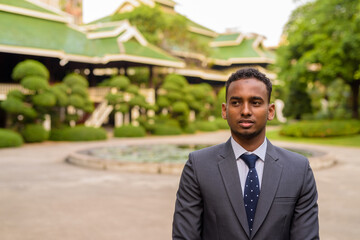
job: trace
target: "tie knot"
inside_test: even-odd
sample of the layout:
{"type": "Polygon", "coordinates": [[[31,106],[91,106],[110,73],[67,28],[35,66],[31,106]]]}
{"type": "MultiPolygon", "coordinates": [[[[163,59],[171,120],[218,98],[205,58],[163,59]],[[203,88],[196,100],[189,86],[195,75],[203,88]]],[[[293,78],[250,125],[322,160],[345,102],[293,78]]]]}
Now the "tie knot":
{"type": "Polygon", "coordinates": [[[255,164],[258,158],[258,156],[254,154],[242,154],[240,158],[244,160],[244,161],[247,165],[250,168],[248,169],[255,168],[255,164]]]}

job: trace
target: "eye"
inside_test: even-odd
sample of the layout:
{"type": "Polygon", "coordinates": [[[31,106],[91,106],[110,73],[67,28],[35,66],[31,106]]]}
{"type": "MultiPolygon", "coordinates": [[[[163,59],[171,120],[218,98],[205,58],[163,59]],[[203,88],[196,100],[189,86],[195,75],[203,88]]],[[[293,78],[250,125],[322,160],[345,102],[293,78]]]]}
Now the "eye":
{"type": "Polygon", "coordinates": [[[238,100],[232,100],[231,103],[232,106],[238,106],[240,104],[238,100]]]}
{"type": "Polygon", "coordinates": [[[261,105],[261,101],[255,100],[254,102],[253,100],[253,105],[256,106],[260,106],[261,105]]]}

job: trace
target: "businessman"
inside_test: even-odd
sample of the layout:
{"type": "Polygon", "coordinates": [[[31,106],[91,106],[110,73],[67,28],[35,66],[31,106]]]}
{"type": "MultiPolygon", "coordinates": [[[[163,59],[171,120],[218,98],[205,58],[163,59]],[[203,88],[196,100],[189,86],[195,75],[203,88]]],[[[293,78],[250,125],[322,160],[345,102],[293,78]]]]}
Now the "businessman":
{"type": "Polygon", "coordinates": [[[270,101],[272,86],[270,81],[264,74],[253,68],[239,70],[231,75],[226,83],[226,102],[222,106],[222,117],[227,120],[231,133],[230,139],[225,143],[214,146],[190,153],[189,158],[184,167],[177,194],[173,223],[173,239],[199,240],[245,240],[249,239],[260,240],[308,240],[319,239],[317,192],[315,181],[308,159],[303,156],[275,146],[265,137],[266,121],[274,119],[275,107],[270,101]]]}

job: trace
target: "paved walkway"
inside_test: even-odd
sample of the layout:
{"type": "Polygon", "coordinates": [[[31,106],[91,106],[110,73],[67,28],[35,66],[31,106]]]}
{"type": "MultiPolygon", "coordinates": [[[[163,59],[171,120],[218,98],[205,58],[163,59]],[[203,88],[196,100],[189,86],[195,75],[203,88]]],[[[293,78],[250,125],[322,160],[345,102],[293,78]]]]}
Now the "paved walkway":
{"type": "MultiPolygon", "coordinates": [[[[166,240],[171,239],[171,227],[175,196],[179,179],[179,175],[135,174],[104,171],[83,168],[65,163],[64,158],[70,153],[74,151],[93,147],[123,144],[168,143],[204,143],[213,144],[225,141],[229,136],[228,132],[210,133],[176,137],[152,137],[140,139],[112,139],[100,142],[64,143],[45,142],[41,144],[28,144],[20,148],[0,149],[0,240],[37,240],[41,239],[52,240],[90,240],[94,239],[109,240],[117,239],[132,240],[166,240]]],[[[319,146],[273,142],[278,145],[290,147],[312,148],[333,153],[338,158],[339,164],[330,168],[315,171],[319,194],[321,238],[327,240],[349,240],[360,239],[360,148],[354,148],[319,146]]]]}

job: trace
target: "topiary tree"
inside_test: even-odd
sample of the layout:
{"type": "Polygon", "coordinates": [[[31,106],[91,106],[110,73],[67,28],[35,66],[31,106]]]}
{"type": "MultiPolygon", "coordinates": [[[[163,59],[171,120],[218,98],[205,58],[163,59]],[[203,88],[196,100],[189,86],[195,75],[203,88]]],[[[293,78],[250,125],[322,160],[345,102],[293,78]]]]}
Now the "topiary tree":
{"type": "Polygon", "coordinates": [[[91,113],[94,109],[93,103],[90,100],[88,93],[88,80],[79,74],[75,73],[70,73],[63,78],[62,84],[57,85],[52,91],[56,94],[57,99],[56,103],[58,108],[66,108],[65,116],[60,117],[60,122],[64,123],[68,125],[73,121],[78,121],[80,117],[83,112],[91,113]]]}
{"type": "Polygon", "coordinates": [[[115,114],[117,112],[123,113],[123,119],[128,112],[131,121],[131,115],[133,108],[138,107],[139,109],[139,114],[142,118],[141,124],[147,121],[147,111],[154,107],[147,103],[145,97],[139,93],[140,90],[138,86],[131,83],[128,77],[120,75],[104,80],[99,86],[106,86],[112,88],[111,92],[105,97],[109,104],[113,106],[113,110],[112,114],[115,114]]]}
{"type": "Polygon", "coordinates": [[[48,91],[50,87],[48,82],[49,72],[43,64],[34,60],[26,60],[16,65],[12,72],[12,76],[15,81],[19,81],[22,86],[29,91],[25,93],[18,90],[10,91],[7,96],[7,99],[0,106],[9,114],[10,126],[16,130],[20,131],[24,128],[26,124],[34,123],[41,124],[44,118],[44,114],[48,113],[48,108],[54,105],[54,96],[48,91]]]}
{"type": "Polygon", "coordinates": [[[47,68],[41,63],[35,60],[31,60],[29,59],[24,61],[23,61],[16,65],[12,73],[12,77],[15,81],[19,81],[23,79],[28,76],[35,76],[40,77],[43,79],[48,79],[49,77],[49,72],[47,68]]]}

